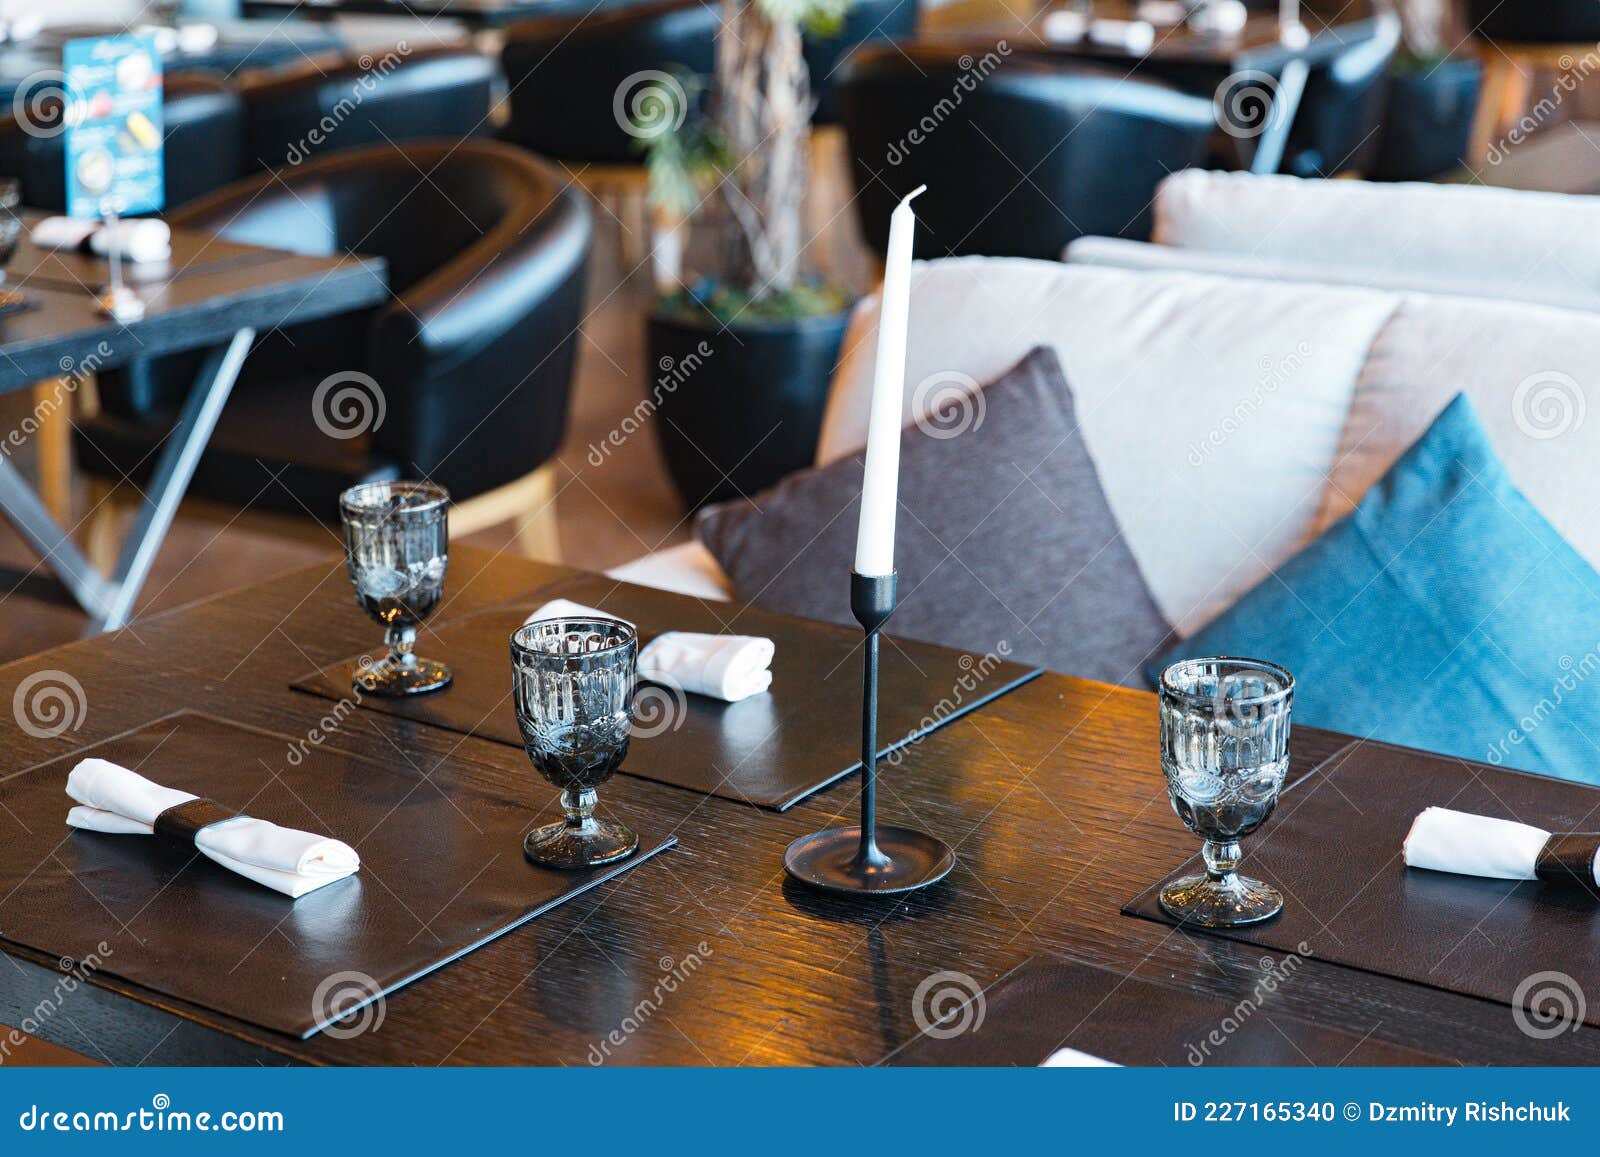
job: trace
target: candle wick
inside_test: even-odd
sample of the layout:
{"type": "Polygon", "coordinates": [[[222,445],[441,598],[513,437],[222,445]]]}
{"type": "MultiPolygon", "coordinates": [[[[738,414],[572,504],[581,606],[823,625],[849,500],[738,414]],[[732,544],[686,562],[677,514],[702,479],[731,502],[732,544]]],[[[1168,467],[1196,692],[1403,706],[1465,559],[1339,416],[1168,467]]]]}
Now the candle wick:
{"type": "Polygon", "coordinates": [[[901,203],[903,205],[908,204],[915,198],[927,190],[927,186],[924,184],[919,186],[904,197],[901,203]]]}

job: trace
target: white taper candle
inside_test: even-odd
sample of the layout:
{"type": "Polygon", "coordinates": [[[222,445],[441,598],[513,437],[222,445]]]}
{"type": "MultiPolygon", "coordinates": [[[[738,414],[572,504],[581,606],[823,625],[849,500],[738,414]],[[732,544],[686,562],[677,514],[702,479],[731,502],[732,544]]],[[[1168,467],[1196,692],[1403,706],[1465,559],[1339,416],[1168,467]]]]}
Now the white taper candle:
{"type": "Polygon", "coordinates": [[[894,544],[896,520],[899,447],[901,435],[910,286],[915,220],[910,202],[927,188],[921,185],[904,198],[892,213],[879,311],[875,374],[871,402],[855,566],[855,572],[864,575],[886,575],[894,571],[894,544]]]}

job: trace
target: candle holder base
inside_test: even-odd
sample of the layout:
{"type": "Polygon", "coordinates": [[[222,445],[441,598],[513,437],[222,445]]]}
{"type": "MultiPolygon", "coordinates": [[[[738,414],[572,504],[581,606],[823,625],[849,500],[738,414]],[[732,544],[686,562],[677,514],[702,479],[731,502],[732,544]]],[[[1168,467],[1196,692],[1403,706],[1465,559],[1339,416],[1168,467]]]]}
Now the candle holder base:
{"type": "Polygon", "coordinates": [[[787,873],[801,883],[825,891],[848,895],[905,893],[936,883],[949,873],[957,860],[953,851],[938,838],[912,830],[893,826],[876,826],[876,846],[881,855],[877,861],[867,862],[861,855],[861,827],[855,826],[820,831],[794,840],[785,851],[784,864],[787,873]]]}

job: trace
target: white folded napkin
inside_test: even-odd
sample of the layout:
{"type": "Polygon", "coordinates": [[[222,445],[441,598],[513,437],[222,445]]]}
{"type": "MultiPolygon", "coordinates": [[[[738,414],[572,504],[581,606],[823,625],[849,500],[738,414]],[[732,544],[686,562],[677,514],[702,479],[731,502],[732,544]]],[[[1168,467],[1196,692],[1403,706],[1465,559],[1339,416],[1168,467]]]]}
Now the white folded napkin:
{"type": "Polygon", "coordinates": [[[35,225],[30,236],[35,245],[46,248],[63,249],[77,249],[87,240],[92,251],[101,256],[107,256],[115,244],[126,259],[136,263],[160,262],[170,258],[170,227],[159,219],[137,219],[119,220],[114,226],[94,220],[57,216],[44,219],[35,225]]]}
{"type": "Polygon", "coordinates": [[[1404,859],[1409,867],[1498,879],[1535,880],[1537,860],[1551,833],[1530,825],[1430,806],[1416,817],[1404,843],[1404,859]]]}
{"type": "MultiPolygon", "coordinates": [[[[768,690],[772,681],[770,666],[776,650],[772,641],[764,637],[666,632],[646,644],[638,654],[637,671],[641,678],[727,702],[737,702],[768,690]]],[[[623,620],[618,616],[560,598],[542,605],[524,621],[569,617],[596,617],[623,620]]]]}
{"type": "MultiPolygon", "coordinates": [[[[200,830],[196,838],[196,849],[221,866],[295,899],[356,872],[361,864],[357,852],[344,843],[243,815],[200,830]]],[[[66,791],[80,806],[72,807],[66,820],[71,827],[111,834],[153,834],[155,818],[170,808],[197,798],[194,794],[163,787],[130,770],[102,759],[92,758],[81,760],[69,775],[66,791]]]]}
{"type": "Polygon", "coordinates": [[[1071,1048],[1064,1047],[1056,1051],[1042,1063],[1041,1067],[1123,1067],[1115,1063],[1071,1048]]]}

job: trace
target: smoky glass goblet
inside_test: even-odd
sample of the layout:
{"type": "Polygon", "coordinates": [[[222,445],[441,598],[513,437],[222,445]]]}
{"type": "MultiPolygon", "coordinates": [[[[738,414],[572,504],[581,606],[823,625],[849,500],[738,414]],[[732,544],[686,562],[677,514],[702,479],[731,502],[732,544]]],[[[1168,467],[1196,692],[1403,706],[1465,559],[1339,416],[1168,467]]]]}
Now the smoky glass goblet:
{"type": "Polygon", "coordinates": [[[414,654],[416,630],[440,602],[448,563],[448,492],[433,483],[397,481],[362,484],[343,492],[340,502],[347,567],[358,601],[369,616],[386,627],[387,655],[371,663],[364,659],[352,678],[357,693],[397,697],[436,691],[448,685],[453,675],[447,665],[414,654]]]}
{"type": "Polygon", "coordinates": [[[1180,921],[1208,927],[1235,927],[1264,921],[1280,912],[1284,900],[1276,888],[1237,873],[1241,857],[1240,840],[1260,827],[1274,811],[1286,772],[1294,680],[1288,671],[1270,662],[1237,658],[1202,658],[1177,662],[1163,671],[1159,692],[1161,759],[1173,809],[1187,828],[1203,838],[1206,872],[1169,881],[1158,894],[1161,908],[1180,921]]]}
{"type": "Polygon", "coordinates": [[[510,639],[515,714],[526,752],[538,773],[560,790],[566,820],[534,829],[525,839],[524,853],[533,863],[561,869],[574,869],[612,862],[631,854],[638,847],[638,836],[620,823],[595,818],[596,789],[610,779],[627,754],[634,717],[633,693],[638,646],[635,628],[614,619],[552,618],[525,624],[510,639]]]}

